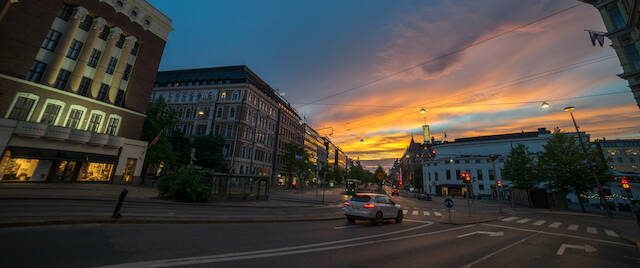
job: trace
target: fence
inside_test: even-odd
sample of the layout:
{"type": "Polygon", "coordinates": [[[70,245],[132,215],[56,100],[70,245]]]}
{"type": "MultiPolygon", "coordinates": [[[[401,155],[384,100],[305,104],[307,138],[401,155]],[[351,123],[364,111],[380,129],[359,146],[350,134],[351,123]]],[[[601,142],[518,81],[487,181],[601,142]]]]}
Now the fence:
{"type": "Polygon", "coordinates": [[[269,197],[269,185],[270,177],[266,176],[247,175],[216,173],[209,173],[204,177],[210,186],[211,188],[211,199],[220,201],[239,200],[267,200],[269,197]]]}

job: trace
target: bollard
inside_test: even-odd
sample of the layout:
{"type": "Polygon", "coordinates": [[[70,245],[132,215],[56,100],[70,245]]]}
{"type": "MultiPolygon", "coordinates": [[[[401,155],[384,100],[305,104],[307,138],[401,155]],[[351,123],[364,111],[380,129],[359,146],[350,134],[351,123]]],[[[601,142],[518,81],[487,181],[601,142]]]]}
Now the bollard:
{"type": "Polygon", "coordinates": [[[119,196],[113,212],[112,217],[113,219],[117,219],[121,217],[120,211],[122,207],[123,202],[128,192],[129,191],[125,188],[124,187],[119,196]]]}

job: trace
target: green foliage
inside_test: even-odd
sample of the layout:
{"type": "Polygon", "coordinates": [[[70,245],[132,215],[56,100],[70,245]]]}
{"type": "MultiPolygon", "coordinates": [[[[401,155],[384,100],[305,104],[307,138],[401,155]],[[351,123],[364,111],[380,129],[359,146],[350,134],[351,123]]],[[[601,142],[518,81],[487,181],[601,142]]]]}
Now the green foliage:
{"type": "Polygon", "coordinates": [[[171,139],[164,130],[167,129],[173,129],[178,121],[177,113],[174,111],[167,108],[166,104],[162,98],[161,98],[150,103],[147,109],[147,116],[144,121],[141,139],[150,143],[157,137],[159,133],[163,132],[160,136],[159,140],[147,150],[147,154],[145,159],[145,163],[155,165],[161,162],[163,162],[168,165],[176,163],[178,161],[179,155],[175,153],[171,139]]]}
{"type": "Polygon", "coordinates": [[[285,165],[285,170],[290,173],[297,174],[299,178],[304,170],[308,175],[311,170],[313,170],[313,166],[309,160],[310,157],[308,153],[302,145],[293,142],[285,143],[285,153],[284,157],[285,165]]]}
{"type": "Polygon", "coordinates": [[[514,185],[515,188],[526,190],[531,190],[535,188],[540,181],[540,179],[537,174],[537,165],[533,158],[531,157],[527,147],[522,144],[517,144],[512,147],[504,166],[502,174],[504,179],[510,180],[514,185]]]}
{"type": "Polygon", "coordinates": [[[412,178],[413,181],[412,182],[413,186],[418,189],[423,189],[423,175],[422,166],[417,166],[414,170],[412,178]]]}
{"type": "Polygon", "coordinates": [[[339,184],[343,182],[345,175],[346,171],[343,169],[338,167],[338,168],[333,170],[333,178],[335,181],[335,182],[339,184]]]}
{"type": "Polygon", "coordinates": [[[354,179],[362,181],[363,183],[371,181],[371,175],[367,174],[367,173],[360,164],[356,165],[350,169],[349,175],[348,175],[350,179],[354,179]]]}
{"type": "Polygon", "coordinates": [[[224,159],[222,151],[224,144],[224,140],[221,136],[208,135],[206,136],[199,136],[195,138],[192,144],[194,149],[196,147],[195,155],[195,159],[194,163],[200,166],[211,169],[217,169],[222,163],[224,159]]]}
{"type": "Polygon", "coordinates": [[[195,170],[190,164],[189,166],[183,167],[176,171],[171,171],[160,177],[157,183],[157,186],[161,197],[169,198],[186,201],[201,202],[205,202],[209,200],[211,194],[210,189],[204,182],[203,184],[201,173],[195,170]]]}
{"type": "Polygon", "coordinates": [[[188,165],[191,160],[191,142],[183,135],[185,134],[175,128],[170,134],[168,138],[172,146],[172,149],[176,157],[176,163],[182,165],[188,165]]]}

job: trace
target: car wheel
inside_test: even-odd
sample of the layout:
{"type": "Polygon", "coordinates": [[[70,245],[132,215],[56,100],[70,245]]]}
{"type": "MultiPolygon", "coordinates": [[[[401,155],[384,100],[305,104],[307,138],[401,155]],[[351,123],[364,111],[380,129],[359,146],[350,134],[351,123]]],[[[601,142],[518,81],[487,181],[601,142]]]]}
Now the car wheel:
{"type": "Polygon", "coordinates": [[[373,221],[373,224],[377,226],[383,225],[382,224],[384,220],[382,212],[378,211],[380,212],[377,212],[373,221]]]}
{"type": "Polygon", "coordinates": [[[348,216],[347,215],[347,220],[349,224],[354,224],[356,219],[354,218],[356,217],[348,216]]]}
{"type": "Polygon", "coordinates": [[[402,210],[399,210],[396,218],[395,219],[396,223],[401,223],[403,219],[403,214],[402,210]]]}

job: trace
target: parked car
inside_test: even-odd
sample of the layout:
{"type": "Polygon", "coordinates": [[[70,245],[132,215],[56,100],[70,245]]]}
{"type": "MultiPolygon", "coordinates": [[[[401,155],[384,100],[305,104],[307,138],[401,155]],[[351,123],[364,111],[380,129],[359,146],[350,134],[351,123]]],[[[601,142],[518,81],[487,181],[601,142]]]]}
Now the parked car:
{"type": "Polygon", "coordinates": [[[355,223],[356,220],[371,220],[376,225],[381,225],[385,219],[394,219],[397,223],[401,223],[403,219],[402,207],[394,202],[390,197],[384,194],[364,193],[359,193],[354,195],[353,195],[351,199],[345,203],[344,213],[349,223],[355,223]]]}
{"type": "Polygon", "coordinates": [[[421,200],[432,201],[432,199],[430,195],[429,194],[425,194],[419,193],[421,194],[416,194],[417,199],[421,200]]]}
{"type": "Polygon", "coordinates": [[[399,190],[397,189],[393,189],[391,193],[391,196],[399,196],[399,190]]]}

